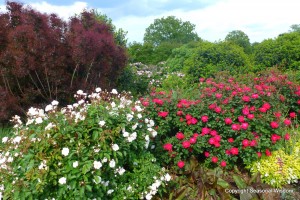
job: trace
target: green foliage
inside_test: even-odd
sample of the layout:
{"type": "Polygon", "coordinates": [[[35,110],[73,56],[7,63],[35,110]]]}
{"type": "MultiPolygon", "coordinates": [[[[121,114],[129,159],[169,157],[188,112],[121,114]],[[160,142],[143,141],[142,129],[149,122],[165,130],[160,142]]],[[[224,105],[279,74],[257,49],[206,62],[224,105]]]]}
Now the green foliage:
{"type": "Polygon", "coordinates": [[[300,59],[299,54],[300,38],[300,34],[297,32],[293,32],[289,33],[285,33],[278,36],[278,38],[265,40],[258,44],[254,46],[254,53],[255,65],[271,67],[276,65],[281,67],[286,70],[287,69],[292,69],[296,70],[299,69],[300,59]]]}
{"type": "Polygon", "coordinates": [[[148,92],[149,78],[145,75],[138,75],[137,73],[137,69],[136,69],[131,65],[129,66],[127,66],[121,74],[118,80],[117,88],[121,91],[130,91],[133,96],[136,97],[144,95],[148,92]]]}
{"type": "Polygon", "coordinates": [[[193,77],[193,81],[197,81],[199,77],[209,77],[213,76],[216,72],[221,71],[228,71],[232,72],[241,70],[248,71],[250,64],[250,60],[244,52],[242,48],[232,43],[224,42],[217,43],[205,42],[197,42],[199,43],[185,45],[179,48],[174,50],[171,57],[167,60],[167,65],[171,65],[174,64],[174,67],[171,67],[171,71],[174,71],[178,69],[185,71],[187,75],[193,77]]]}
{"type": "Polygon", "coordinates": [[[228,33],[225,38],[225,41],[234,43],[235,44],[243,48],[245,53],[249,54],[250,53],[252,52],[250,41],[249,37],[242,31],[238,30],[235,30],[228,33]]]}
{"type": "Polygon", "coordinates": [[[156,58],[154,56],[154,46],[150,44],[144,44],[136,42],[132,42],[134,43],[130,43],[128,48],[129,58],[129,62],[131,63],[135,63],[140,62],[144,64],[149,64],[153,63],[156,58]]]}
{"type": "Polygon", "coordinates": [[[200,40],[198,36],[195,32],[195,25],[190,23],[191,22],[184,22],[180,19],[175,18],[177,17],[171,16],[167,16],[169,17],[164,17],[159,19],[155,19],[153,23],[147,28],[146,27],[146,31],[144,35],[144,43],[149,43],[155,46],[159,46],[161,44],[165,42],[174,43],[184,44],[189,42],[191,41],[195,41],[200,40]]]}

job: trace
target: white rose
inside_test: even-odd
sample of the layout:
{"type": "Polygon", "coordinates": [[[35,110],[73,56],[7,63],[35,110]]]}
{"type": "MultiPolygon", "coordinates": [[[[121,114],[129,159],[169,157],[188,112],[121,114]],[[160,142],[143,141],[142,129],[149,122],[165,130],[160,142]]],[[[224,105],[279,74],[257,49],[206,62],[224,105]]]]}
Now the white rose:
{"type": "Polygon", "coordinates": [[[78,167],[78,163],[79,165],[78,161],[74,161],[76,162],[73,162],[73,166],[74,168],[78,167]]]}
{"type": "Polygon", "coordinates": [[[69,152],[69,149],[65,147],[62,149],[62,155],[67,156],[68,156],[69,152]]]}
{"type": "Polygon", "coordinates": [[[99,161],[94,161],[94,164],[93,162],[94,166],[95,169],[100,169],[102,167],[102,163],[99,161]]]}
{"type": "Polygon", "coordinates": [[[112,148],[114,151],[118,151],[119,150],[119,146],[116,144],[114,144],[113,143],[112,148]]]}
{"type": "Polygon", "coordinates": [[[109,163],[109,166],[112,168],[114,168],[116,164],[113,158],[109,163]]]}
{"type": "Polygon", "coordinates": [[[62,184],[66,184],[66,178],[65,177],[61,177],[59,180],[59,183],[62,184]]]}

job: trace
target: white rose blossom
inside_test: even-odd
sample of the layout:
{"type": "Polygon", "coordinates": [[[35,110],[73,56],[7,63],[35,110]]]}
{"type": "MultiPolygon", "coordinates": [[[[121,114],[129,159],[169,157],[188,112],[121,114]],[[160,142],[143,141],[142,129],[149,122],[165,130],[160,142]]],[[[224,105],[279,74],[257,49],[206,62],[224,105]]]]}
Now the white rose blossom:
{"type": "Polygon", "coordinates": [[[99,161],[94,161],[94,163],[93,164],[95,169],[100,169],[102,167],[102,163],[99,161]]]}
{"type": "Polygon", "coordinates": [[[118,144],[114,144],[113,143],[112,148],[114,151],[118,151],[119,149],[119,148],[118,144]]]}
{"type": "Polygon", "coordinates": [[[109,166],[112,168],[114,168],[116,164],[114,159],[113,159],[109,162],[109,166]]]}
{"type": "Polygon", "coordinates": [[[105,121],[101,120],[99,123],[99,126],[102,127],[105,125],[105,121]]]}
{"type": "Polygon", "coordinates": [[[74,161],[76,162],[73,162],[73,168],[74,168],[78,167],[78,163],[79,165],[78,161],[74,161]]]}
{"type": "Polygon", "coordinates": [[[62,149],[62,155],[64,156],[68,156],[69,152],[69,149],[65,147],[62,149]]]}
{"type": "Polygon", "coordinates": [[[59,179],[59,183],[63,185],[64,184],[66,184],[66,180],[68,180],[64,177],[62,177],[59,179]]]}

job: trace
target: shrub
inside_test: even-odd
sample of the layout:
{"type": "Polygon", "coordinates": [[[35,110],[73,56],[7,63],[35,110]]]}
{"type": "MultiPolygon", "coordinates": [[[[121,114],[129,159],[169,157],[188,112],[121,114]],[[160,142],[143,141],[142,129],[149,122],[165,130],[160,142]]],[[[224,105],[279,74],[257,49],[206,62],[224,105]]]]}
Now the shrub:
{"type": "Polygon", "coordinates": [[[48,15],[40,13],[19,3],[7,1],[7,7],[8,13],[0,13],[0,24],[2,28],[0,32],[0,73],[1,77],[0,82],[0,104],[1,110],[0,121],[7,121],[14,114],[24,115],[30,106],[41,106],[53,99],[59,100],[63,106],[71,102],[73,93],[79,88],[90,90],[97,86],[104,88],[112,88],[118,75],[120,70],[125,66],[126,61],[125,50],[121,47],[115,44],[113,33],[110,30],[110,26],[98,21],[92,13],[86,11],[77,16],[71,18],[69,23],[64,22],[54,14],[48,15]]]}
{"type": "Polygon", "coordinates": [[[59,110],[57,106],[58,102],[54,101],[44,109],[30,108],[27,114],[28,118],[24,125],[16,116],[14,119],[16,123],[13,137],[6,137],[2,139],[3,146],[0,146],[1,175],[0,180],[5,198],[30,199],[47,199],[51,198],[66,199],[91,199],[95,198],[100,199],[137,199],[142,198],[151,199],[165,183],[171,179],[170,175],[157,163],[155,157],[149,150],[155,148],[153,140],[157,134],[153,120],[144,115],[141,103],[132,101],[127,94],[118,94],[116,90],[109,92],[101,91],[98,87],[95,93],[88,95],[80,90],[76,93],[77,102],[59,110]]]}
{"type": "Polygon", "coordinates": [[[269,157],[263,157],[262,159],[250,164],[247,167],[253,175],[259,171],[262,181],[274,187],[281,187],[287,184],[297,183],[300,178],[300,159],[299,155],[300,149],[300,143],[299,141],[295,143],[290,142],[287,144],[292,146],[291,152],[287,149],[283,149],[276,151],[269,157]]]}
{"type": "Polygon", "coordinates": [[[149,97],[141,99],[142,103],[147,106],[148,115],[157,122],[157,128],[158,136],[155,140],[161,146],[156,149],[156,153],[161,160],[171,164],[170,168],[184,168],[182,162],[188,161],[191,156],[195,156],[207,166],[213,168],[219,166],[227,168],[231,168],[235,165],[244,166],[258,159],[263,155],[270,156],[272,152],[281,148],[286,140],[288,140],[288,131],[291,126],[294,126],[299,115],[300,93],[300,86],[289,81],[286,76],[273,72],[266,72],[259,77],[254,77],[247,85],[242,82],[238,82],[231,78],[218,82],[212,79],[200,79],[199,89],[199,96],[194,99],[177,98],[173,93],[160,92],[154,93],[149,97]],[[160,151],[165,151],[165,154],[161,154],[160,151]]]}

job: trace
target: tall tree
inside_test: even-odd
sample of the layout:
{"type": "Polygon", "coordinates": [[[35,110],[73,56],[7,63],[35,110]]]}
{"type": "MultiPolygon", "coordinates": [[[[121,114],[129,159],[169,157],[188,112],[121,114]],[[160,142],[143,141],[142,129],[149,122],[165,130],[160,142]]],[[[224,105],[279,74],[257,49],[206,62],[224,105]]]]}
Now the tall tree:
{"type": "Polygon", "coordinates": [[[51,15],[43,14],[19,3],[7,1],[7,12],[0,15],[0,120],[6,120],[13,114],[18,114],[25,113],[29,106],[41,106],[56,98],[62,104],[67,104],[72,98],[74,92],[79,89],[87,90],[92,89],[96,86],[109,89],[113,88],[116,81],[118,73],[126,64],[126,56],[124,47],[117,45],[109,26],[103,22],[99,22],[91,12],[83,12],[79,15],[71,18],[69,23],[64,22],[54,14],[51,15]]]}
{"type": "Polygon", "coordinates": [[[251,54],[251,44],[248,35],[243,32],[244,31],[239,30],[235,30],[228,33],[225,38],[225,41],[234,43],[235,44],[243,48],[245,53],[249,54],[250,52],[251,54]]]}
{"type": "Polygon", "coordinates": [[[173,16],[169,16],[165,18],[155,19],[153,23],[147,28],[146,27],[146,31],[144,35],[144,43],[149,43],[155,46],[157,46],[165,42],[184,44],[192,41],[196,41],[200,39],[195,31],[195,25],[189,22],[190,21],[185,22],[173,16]]]}

